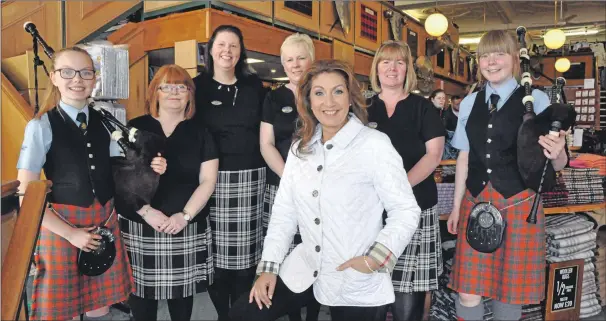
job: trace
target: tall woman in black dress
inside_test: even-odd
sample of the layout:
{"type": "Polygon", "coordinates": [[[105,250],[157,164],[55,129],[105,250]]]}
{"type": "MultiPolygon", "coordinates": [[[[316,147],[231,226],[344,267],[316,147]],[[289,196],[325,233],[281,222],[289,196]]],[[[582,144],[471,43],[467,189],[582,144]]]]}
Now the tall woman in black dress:
{"type": "MultiPolygon", "coordinates": [[[[281,59],[284,70],[289,79],[289,83],[270,92],[266,95],[263,107],[260,136],[261,152],[268,166],[266,186],[264,199],[263,222],[265,234],[267,230],[271,216],[273,204],[284,168],[285,162],[293,140],[298,115],[296,105],[297,88],[299,81],[312,64],[315,56],[315,52],[312,40],[308,35],[296,33],[286,38],[281,47],[281,59]]],[[[307,308],[306,321],[317,320],[320,306],[318,302],[312,302],[307,308]]],[[[301,320],[300,309],[296,308],[288,314],[290,321],[301,320]]],[[[294,239],[292,247],[302,242],[298,232],[294,239]]]]}
{"type": "Polygon", "coordinates": [[[263,93],[262,83],[258,77],[250,73],[246,60],[246,52],[241,31],[234,26],[222,25],[214,31],[207,46],[205,72],[195,78],[196,90],[196,105],[200,108],[196,118],[200,124],[209,128],[217,144],[219,159],[219,174],[214,194],[211,200],[210,217],[213,236],[213,251],[215,271],[214,285],[208,290],[220,320],[227,320],[231,303],[249,290],[255,275],[255,269],[260,260],[263,235],[262,216],[266,169],[260,151],[259,138],[263,93]]]}
{"type": "Polygon", "coordinates": [[[371,75],[371,83],[374,91],[379,93],[372,98],[368,109],[369,115],[369,126],[386,133],[403,160],[404,166],[418,204],[422,210],[420,224],[410,243],[399,258],[392,274],[392,280],[396,296],[391,308],[395,321],[420,320],[423,312],[425,293],[438,288],[438,278],[442,271],[442,263],[439,218],[437,211],[437,189],[433,176],[433,172],[440,162],[443,151],[445,131],[437,110],[426,98],[410,93],[416,86],[416,79],[410,49],[405,43],[390,41],[383,44],[376,53],[372,64],[371,75]]]}
{"type": "Polygon", "coordinates": [[[171,319],[175,321],[190,320],[193,306],[193,295],[205,290],[212,281],[213,265],[210,251],[211,237],[208,201],[214,190],[218,171],[217,153],[212,138],[208,132],[191,119],[196,111],[193,95],[195,89],[192,79],[184,69],[173,64],[161,67],[149,86],[146,103],[146,115],[130,120],[129,125],[167,137],[164,155],[167,161],[167,171],[161,176],[158,189],[150,204],[144,206],[136,212],[116,202],[117,209],[120,214],[121,231],[131,264],[136,288],[129,300],[136,321],[157,320],[158,300],[167,299],[171,319]]]}

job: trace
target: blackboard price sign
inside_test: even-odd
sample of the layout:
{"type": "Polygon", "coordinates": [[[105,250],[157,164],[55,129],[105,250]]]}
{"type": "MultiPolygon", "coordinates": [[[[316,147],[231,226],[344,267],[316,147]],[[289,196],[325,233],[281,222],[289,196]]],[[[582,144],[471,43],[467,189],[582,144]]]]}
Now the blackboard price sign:
{"type": "Polygon", "coordinates": [[[549,279],[547,289],[546,320],[578,320],[580,309],[580,302],[584,264],[584,260],[574,260],[572,261],[554,263],[549,266],[549,279]]]}
{"type": "Polygon", "coordinates": [[[578,271],[578,266],[573,266],[571,267],[559,268],[555,269],[554,277],[553,298],[551,303],[552,311],[558,311],[568,309],[575,309],[575,303],[578,271]]]}

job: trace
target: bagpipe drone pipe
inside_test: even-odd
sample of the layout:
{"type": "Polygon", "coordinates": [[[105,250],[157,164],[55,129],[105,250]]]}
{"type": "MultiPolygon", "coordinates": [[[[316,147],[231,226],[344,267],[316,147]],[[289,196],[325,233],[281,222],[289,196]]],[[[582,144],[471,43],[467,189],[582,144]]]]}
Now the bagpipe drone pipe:
{"type": "Polygon", "coordinates": [[[525,88],[525,96],[523,100],[525,111],[523,122],[518,130],[517,143],[517,161],[520,174],[526,186],[536,192],[531,210],[526,221],[535,225],[537,218],[537,212],[540,202],[540,193],[544,190],[548,190],[555,186],[555,171],[550,161],[544,154],[543,147],[538,143],[539,136],[548,134],[557,137],[560,130],[566,131],[572,127],[577,114],[572,107],[557,100],[564,95],[562,89],[566,81],[560,77],[555,81],[554,92],[551,96],[551,105],[537,115],[534,111],[534,100],[532,96],[532,82],[530,66],[530,59],[525,39],[526,33],[526,28],[522,26],[516,30],[520,47],[520,60],[522,75],[520,83],[525,88]]]}
{"type": "MultiPolygon", "coordinates": [[[[112,140],[116,141],[124,153],[123,157],[111,157],[113,177],[115,184],[115,199],[117,210],[139,210],[142,206],[150,203],[159,185],[160,175],[153,170],[150,165],[153,158],[164,152],[165,146],[165,138],[160,135],[147,131],[124,125],[102,106],[114,104],[110,100],[128,97],[112,97],[106,93],[112,92],[108,90],[99,95],[105,100],[101,101],[93,91],[93,98],[88,107],[100,113],[102,123],[111,136],[112,140]]],[[[125,62],[127,66],[115,66],[116,60],[110,59],[114,65],[107,63],[99,64],[97,78],[97,82],[107,79],[109,83],[118,83],[112,77],[117,78],[121,70],[128,69],[128,56],[120,60],[125,62]]],[[[33,23],[27,21],[24,25],[25,30],[32,35],[34,42],[34,53],[36,54],[34,68],[44,64],[37,56],[37,44],[41,45],[46,55],[51,59],[55,51],[44,41],[33,23]]],[[[92,56],[96,55],[97,59],[92,61],[103,60],[105,56],[98,54],[100,48],[111,54],[112,46],[93,46],[83,47],[92,56]]],[[[38,104],[36,98],[36,114],[38,104]]]]}

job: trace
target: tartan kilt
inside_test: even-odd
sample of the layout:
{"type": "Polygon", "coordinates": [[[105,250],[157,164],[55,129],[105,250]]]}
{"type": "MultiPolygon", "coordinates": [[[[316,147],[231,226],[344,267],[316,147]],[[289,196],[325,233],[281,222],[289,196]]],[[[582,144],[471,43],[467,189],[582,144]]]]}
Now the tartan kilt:
{"type": "MultiPolygon", "coordinates": [[[[263,217],[263,235],[266,236],[272,212],[272,208],[278,188],[278,186],[274,185],[266,184],[265,194],[264,194],[263,217]]],[[[289,254],[298,244],[302,243],[301,236],[297,227],[297,231],[294,237],[290,247],[289,254]]]]}
{"type": "MultiPolygon", "coordinates": [[[[33,284],[31,320],[69,320],[83,313],[97,309],[126,300],[133,289],[133,284],[130,267],[126,258],[126,253],[120,236],[117,215],[113,215],[107,225],[112,231],[115,237],[116,255],[112,267],[100,276],[92,277],[80,275],[77,265],[78,249],[65,239],[45,228],[41,227],[34,257],[34,263],[36,267],[33,284]]],[[[100,226],[105,222],[114,210],[113,200],[108,201],[103,207],[96,198],[93,204],[87,208],[71,205],[53,204],[54,209],[68,221],[77,227],[100,226]]]]}
{"type": "Polygon", "coordinates": [[[398,260],[392,274],[392,282],[395,292],[401,292],[405,293],[429,291],[438,289],[438,279],[443,270],[440,230],[439,223],[439,216],[437,212],[437,205],[422,211],[419,226],[413,235],[411,240],[398,260]]]}
{"type": "Polygon", "coordinates": [[[526,219],[530,211],[534,198],[522,201],[536,194],[530,190],[526,190],[506,199],[492,187],[490,182],[479,195],[474,199],[468,190],[462,201],[458,226],[456,248],[449,287],[457,292],[485,296],[503,302],[511,304],[535,304],[544,299],[546,258],[545,245],[545,218],[541,204],[538,210],[536,224],[527,223],[526,219]],[[482,253],[472,249],[465,237],[469,214],[474,205],[479,202],[490,202],[498,209],[520,202],[516,205],[500,211],[503,218],[507,223],[503,243],[499,249],[492,253],[482,253]]]}
{"type": "Polygon", "coordinates": [[[204,291],[208,285],[212,283],[214,272],[212,259],[209,250],[212,239],[208,217],[203,221],[190,223],[180,232],[175,235],[158,232],[152,228],[149,224],[136,222],[120,216],[120,225],[126,249],[133,271],[135,289],[133,294],[141,298],[157,300],[185,298],[204,291]]]}
{"type": "Polygon", "coordinates": [[[262,168],[234,171],[219,171],[215,191],[210,200],[210,219],[213,238],[213,253],[214,267],[231,270],[241,270],[256,267],[261,258],[263,237],[263,195],[265,190],[266,168],[262,168]]]}

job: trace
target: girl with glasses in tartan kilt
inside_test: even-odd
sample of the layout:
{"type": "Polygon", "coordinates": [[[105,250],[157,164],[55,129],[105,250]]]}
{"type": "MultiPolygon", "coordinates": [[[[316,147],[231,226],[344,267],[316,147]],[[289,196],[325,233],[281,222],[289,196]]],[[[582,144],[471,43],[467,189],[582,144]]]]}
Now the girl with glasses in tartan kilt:
{"type": "MultiPolygon", "coordinates": [[[[55,211],[47,209],[44,214],[34,257],[36,268],[33,285],[31,318],[37,320],[68,320],[86,312],[91,317],[107,314],[109,305],[126,300],[132,289],[131,274],[122,240],[119,234],[118,219],[114,212],[114,183],[111,172],[110,156],[119,156],[120,152],[101,122],[101,115],[87,105],[95,83],[95,73],[91,57],[85,50],[78,48],[68,48],[55,52],[50,80],[52,86],[42,108],[27,125],[17,167],[20,192],[24,192],[29,182],[39,179],[43,168],[46,178],[54,183],[47,199],[55,211]],[[100,236],[92,233],[93,229],[104,224],[115,236],[116,256],[110,269],[96,277],[83,276],[79,273],[77,264],[78,250],[89,252],[98,249],[100,236]]],[[[163,174],[167,166],[163,158],[155,157],[151,165],[157,173],[163,174]]]]}

